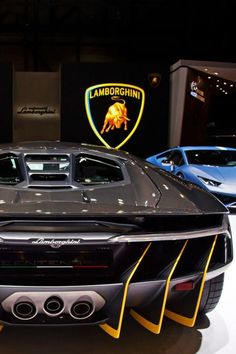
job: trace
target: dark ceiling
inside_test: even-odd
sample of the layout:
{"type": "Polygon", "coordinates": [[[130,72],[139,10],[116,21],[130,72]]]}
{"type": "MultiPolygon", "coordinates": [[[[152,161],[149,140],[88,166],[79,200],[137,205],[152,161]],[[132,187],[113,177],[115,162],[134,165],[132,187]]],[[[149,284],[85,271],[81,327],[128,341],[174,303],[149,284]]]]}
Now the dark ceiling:
{"type": "Polygon", "coordinates": [[[0,61],[13,61],[17,70],[55,70],[61,62],[69,61],[116,62],[124,61],[135,62],[158,62],[163,61],[173,63],[179,59],[187,59],[236,62],[235,45],[235,13],[233,7],[233,1],[226,0],[218,2],[214,1],[166,0],[119,0],[0,0],[0,61]]]}

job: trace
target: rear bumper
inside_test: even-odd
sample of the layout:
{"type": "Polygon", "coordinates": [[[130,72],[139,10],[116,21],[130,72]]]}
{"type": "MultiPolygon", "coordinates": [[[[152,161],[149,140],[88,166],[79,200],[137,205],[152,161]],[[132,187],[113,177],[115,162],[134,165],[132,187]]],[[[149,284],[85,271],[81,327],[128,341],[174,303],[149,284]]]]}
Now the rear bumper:
{"type": "MultiPolygon", "coordinates": [[[[0,297],[1,307],[0,311],[1,317],[1,322],[6,324],[25,325],[50,325],[97,324],[106,322],[112,315],[113,309],[108,306],[112,303],[122,290],[124,283],[117,283],[115,284],[106,284],[98,285],[54,287],[20,286],[0,286],[0,297]],[[21,301],[27,301],[32,302],[36,308],[36,313],[30,318],[22,318],[18,317],[14,310],[15,305],[21,301]],[[71,312],[72,305],[79,301],[90,301],[92,305],[91,311],[86,318],[75,318],[71,312]],[[54,296],[56,296],[63,300],[63,305],[62,310],[57,312],[55,315],[48,312],[45,308],[46,300],[54,296]]],[[[150,299],[162,289],[166,284],[166,279],[147,281],[142,282],[130,283],[125,305],[128,308],[142,307],[150,303],[150,299]]],[[[174,278],[170,280],[169,287],[169,297],[171,297],[171,292],[175,292],[175,288],[177,284],[189,283],[196,284],[203,274],[199,273],[184,277],[174,278]]],[[[229,264],[206,273],[205,282],[225,272],[229,264]]]]}
{"type": "Polygon", "coordinates": [[[15,285],[2,283],[0,287],[0,322],[19,325],[73,325],[98,324],[113,337],[119,338],[125,308],[129,308],[132,316],[145,327],[155,333],[160,332],[164,314],[170,314],[178,322],[191,326],[195,323],[205,282],[223,273],[233,259],[232,240],[228,231],[221,234],[187,239],[155,242],[127,243],[114,243],[114,253],[119,261],[118,253],[127,255],[119,260],[126,261],[125,268],[120,267],[116,278],[118,281],[109,282],[109,276],[104,278],[104,283],[96,284],[93,279],[90,284],[68,285],[60,286],[59,283],[52,286],[21,284],[15,285]],[[184,290],[177,290],[176,284],[185,284],[184,290]],[[59,299],[63,303],[61,308],[55,300],[59,299]],[[23,310],[23,315],[18,313],[18,309],[23,310]],[[48,300],[52,308],[47,309],[48,300]],[[135,257],[131,258],[134,251],[135,257]]]}

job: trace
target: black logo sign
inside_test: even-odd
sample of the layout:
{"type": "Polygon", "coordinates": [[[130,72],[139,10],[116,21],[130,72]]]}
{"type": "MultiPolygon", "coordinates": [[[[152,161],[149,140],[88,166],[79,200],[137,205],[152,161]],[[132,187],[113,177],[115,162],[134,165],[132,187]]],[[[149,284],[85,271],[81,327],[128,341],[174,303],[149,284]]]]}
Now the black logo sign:
{"type": "Polygon", "coordinates": [[[85,95],[85,103],[87,115],[91,127],[98,138],[105,146],[110,147],[119,148],[125,144],[131,137],[137,128],[143,112],[145,97],[144,91],[139,87],[131,85],[119,83],[107,83],[109,84],[104,84],[93,86],[87,89],[85,95]]]}

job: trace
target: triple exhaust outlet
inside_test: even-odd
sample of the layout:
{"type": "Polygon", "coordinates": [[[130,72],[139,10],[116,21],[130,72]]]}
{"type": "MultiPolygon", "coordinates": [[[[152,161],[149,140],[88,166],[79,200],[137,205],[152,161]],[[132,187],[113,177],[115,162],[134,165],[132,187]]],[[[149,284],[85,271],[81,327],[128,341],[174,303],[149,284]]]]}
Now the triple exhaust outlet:
{"type": "Polygon", "coordinates": [[[28,297],[21,297],[17,299],[15,303],[12,307],[12,314],[17,318],[21,320],[30,320],[34,318],[38,313],[43,313],[50,317],[57,316],[63,313],[69,313],[70,316],[75,319],[81,320],[89,318],[94,312],[96,307],[95,303],[91,297],[87,296],[83,296],[79,297],[76,301],[69,303],[68,299],[64,299],[59,296],[54,295],[47,298],[43,303],[35,301],[28,297]]]}

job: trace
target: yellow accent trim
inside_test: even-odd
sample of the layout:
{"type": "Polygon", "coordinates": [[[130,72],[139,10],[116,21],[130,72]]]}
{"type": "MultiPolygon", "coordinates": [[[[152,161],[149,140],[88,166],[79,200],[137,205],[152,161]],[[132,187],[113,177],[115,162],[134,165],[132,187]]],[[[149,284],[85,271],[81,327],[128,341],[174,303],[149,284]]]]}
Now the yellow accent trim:
{"type": "Polygon", "coordinates": [[[213,242],[204,271],[202,279],[198,297],[195,309],[193,316],[191,318],[183,316],[168,310],[165,310],[165,316],[179,323],[189,327],[193,327],[195,324],[200,304],[204,287],[205,281],[206,276],[210,261],[214,250],[218,235],[216,235],[213,242]]]}
{"type": "Polygon", "coordinates": [[[3,325],[0,325],[0,333],[3,331],[4,327],[3,325]]]}
{"type": "Polygon", "coordinates": [[[94,124],[90,112],[90,106],[89,108],[87,97],[89,92],[94,89],[101,87],[114,86],[124,86],[129,88],[138,89],[142,94],[142,100],[140,109],[138,117],[134,126],[132,130],[128,135],[120,144],[115,147],[115,149],[119,149],[122,146],[129,140],[136,130],[138,126],[142,116],[144,107],[145,99],[145,93],[143,89],[137,86],[132,85],[128,84],[118,83],[108,83],[106,84],[102,84],[93,86],[86,89],[85,96],[85,106],[88,119],[91,127],[93,131],[97,137],[106,147],[111,148],[111,147],[102,137],[99,133],[94,124]]]}
{"type": "Polygon", "coordinates": [[[181,257],[188,242],[188,240],[187,240],[181,250],[177,258],[176,259],[174,264],[168,277],[166,281],[166,284],[164,296],[163,303],[159,320],[160,321],[156,324],[146,319],[135,311],[136,310],[131,309],[130,313],[133,318],[144,327],[150,331],[155,334],[159,334],[161,330],[162,323],[164,315],[164,312],[168,294],[170,281],[174,271],[181,257]]]}
{"type": "Polygon", "coordinates": [[[103,330],[113,337],[117,339],[119,338],[122,324],[123,320],[124,311],[127,297],[129,284],[133,276],[144,257],[151,245],[151,243],[150,242],[139,259],[136,264],[128,278],[125,284],[124,292],[122,302],[119,320],[118,327],[117,329],[113,328],[109,325],[105,323],[105,324],[98,325],[103,329],[103,330]]]}

